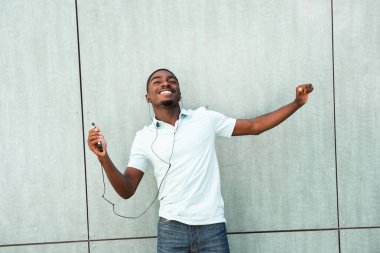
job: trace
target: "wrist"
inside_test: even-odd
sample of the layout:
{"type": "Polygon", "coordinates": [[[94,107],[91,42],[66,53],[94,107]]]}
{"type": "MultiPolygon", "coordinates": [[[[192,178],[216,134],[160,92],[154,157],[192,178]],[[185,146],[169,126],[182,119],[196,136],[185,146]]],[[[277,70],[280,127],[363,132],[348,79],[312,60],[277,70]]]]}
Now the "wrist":
{"type": "Polygon", "coordinates": [[[99,162],[102,163],[105,161],[106,161],[108,155],[107,152],[105,152],[100,154],[99,153],[98,158],[99,162]]]}
{"type": "Polygon", "coordinates": [[[296,109],[302,108],[301,107],[305,104],[301,102],[303,101],[300,101],[296,99],[292,102],[296,109]]]}

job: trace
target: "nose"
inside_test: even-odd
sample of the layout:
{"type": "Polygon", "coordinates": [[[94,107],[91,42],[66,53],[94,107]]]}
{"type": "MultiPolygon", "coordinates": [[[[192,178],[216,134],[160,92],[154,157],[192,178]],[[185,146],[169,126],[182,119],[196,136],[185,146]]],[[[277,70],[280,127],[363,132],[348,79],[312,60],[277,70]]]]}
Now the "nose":
{"type": "Polygon", "coordinates": [[[161,87],[165,87],[170,86],[170,83],[168,81],[164,81],[161,86],[161,87]]]}

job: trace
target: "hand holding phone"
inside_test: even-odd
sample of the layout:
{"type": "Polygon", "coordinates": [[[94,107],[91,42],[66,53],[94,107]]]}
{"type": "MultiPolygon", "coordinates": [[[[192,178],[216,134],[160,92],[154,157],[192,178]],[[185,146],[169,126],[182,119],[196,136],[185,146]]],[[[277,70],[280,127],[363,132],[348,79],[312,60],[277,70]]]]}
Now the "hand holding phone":
{"type": "MultiPolygon", "coordinates": [[[[97,147],[100,152],[103,152],[103,148],[101,142],[99,141],[98,140],[97,147]]],[[[93,129],[97,128],[96,127],[95,123],[93,121],[92,123],[93,129]]]]}
{"type": "Polygon", "coordinates": [[[99,139],[98,134],[99,133],[93,133],[93,131],[91,131],[97,128],[94,122],[92,122],[92,126],[92,130],[90,130],[88,140],[89,147],[91,148],[91,144],[94,145],[93,141],[97,140],[96,145],[97,148],[99,152],[103,152],[103,146],[99,139]]]}

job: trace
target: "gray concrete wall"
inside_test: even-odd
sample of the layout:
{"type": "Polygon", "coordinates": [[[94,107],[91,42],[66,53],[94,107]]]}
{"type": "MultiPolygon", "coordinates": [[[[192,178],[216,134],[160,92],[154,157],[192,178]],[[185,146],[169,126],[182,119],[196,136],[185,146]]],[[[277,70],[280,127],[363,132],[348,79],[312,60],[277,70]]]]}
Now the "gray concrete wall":
{"type": "MultiPolygon", "coordinates": [[[[125,220],[114,215],[111,206],[100,197],[103,191],[100,165],[85,144],[90,123],[95,120],[106,137],[111,157],[121,171],[125,168],[135,132],[150,122],[147,105],[144,98],[146,79],[153,70],[162,67],[170,68],[180,79],[184,108],[204,106],[236,118],[256,117],[293,100],[296,84],[311,82],[316,86],[308,104],[280,126],[262,135],[218,140],[217,145],[231,252],[324,252],[380,252],[380,148],[379,144],[380,74],[380,3],[376,0],[358,1],[348,0],[237,1],[227,0],[156,1],[44,0],[2,0],[0,4],[0,137],[2,141],[0,171],[0,252],[155,252],[158,203],[139,220],[125,220]]],[[[121,200],[106,181],[107,196],[116,203],[116,209],[124,215],[137,215],[154,199],[156,188],[153,173],[149,171],[144,177],[136,195],[129,201],[121,200]]]]}

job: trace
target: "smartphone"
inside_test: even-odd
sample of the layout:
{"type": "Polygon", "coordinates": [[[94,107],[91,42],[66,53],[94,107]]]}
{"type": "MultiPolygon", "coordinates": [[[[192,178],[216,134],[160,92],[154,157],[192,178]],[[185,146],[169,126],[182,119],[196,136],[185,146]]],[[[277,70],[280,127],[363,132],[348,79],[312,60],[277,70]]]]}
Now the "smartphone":
{"type": "MultiPolygon", "coordinates": [[[[103,148],[101,142],[98,142],[97,145],[99,151],[102,152],[103,152],[103,148]]],[[[96,128],[96,126],[94,122],[91,123],[93,124],[91,124],[93,128],[96,128]]]]}

